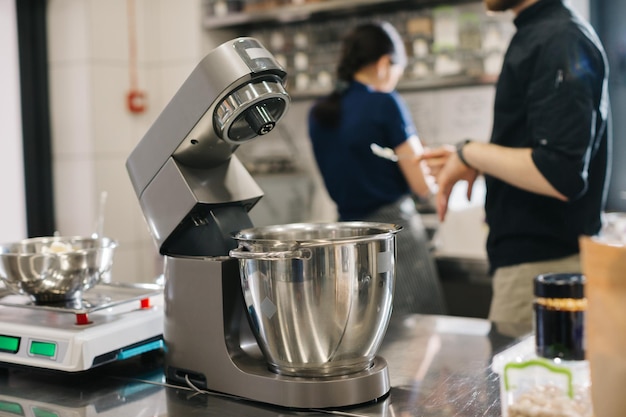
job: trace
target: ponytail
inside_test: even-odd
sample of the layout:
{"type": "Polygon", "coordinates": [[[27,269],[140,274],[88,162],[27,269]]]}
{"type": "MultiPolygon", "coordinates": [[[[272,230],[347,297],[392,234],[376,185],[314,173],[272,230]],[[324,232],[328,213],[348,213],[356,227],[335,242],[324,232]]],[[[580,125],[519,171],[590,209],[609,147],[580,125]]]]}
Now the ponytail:
{"type": "Polygon", "coordinates": [[[312,116],[320,125],[330,128],[335,128],[339,126],[342,114],[341,103],[342,96],[349,87],[354,78],[355,73],[364,67],[377,61],[383,56],[388,54],[399,63],[406,60],[404,46],[396,30],[389,23],[384,22],[380,23],[368,23],[358,26],[343,39],[341,55],[337,68],[337,81],[332,92],[318,101],[312,109],[312,116]]]}

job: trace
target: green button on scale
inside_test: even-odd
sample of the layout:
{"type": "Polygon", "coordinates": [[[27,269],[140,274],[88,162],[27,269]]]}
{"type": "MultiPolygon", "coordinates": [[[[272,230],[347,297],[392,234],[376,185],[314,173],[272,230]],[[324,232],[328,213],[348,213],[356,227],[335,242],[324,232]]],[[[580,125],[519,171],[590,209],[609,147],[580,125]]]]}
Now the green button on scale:
{"type": "Polygon", "coordinates": [[[19,349],[20,338],[12,336],[0,335],[0,351],[3,352],[16,353],[19,349]]]}
{"type": "Polygon", "coordinates": [[[56,353],[56,344],[51,342],[31,341],[29,353],[33,355],[36,355],[50,357],[54,357],[56,353]]]}

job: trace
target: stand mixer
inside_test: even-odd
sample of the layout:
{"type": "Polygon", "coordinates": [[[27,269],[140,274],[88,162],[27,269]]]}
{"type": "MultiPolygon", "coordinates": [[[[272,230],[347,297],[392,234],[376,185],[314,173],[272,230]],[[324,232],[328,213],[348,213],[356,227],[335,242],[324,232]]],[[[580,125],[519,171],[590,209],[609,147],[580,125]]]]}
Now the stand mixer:
{"type": "Polygon", "coordinates": [[[232,233],[253,226],[247,213],[264,194],[233,153],[240,144],[270,132],[286,112],[291,99],[283,87],[286,74],[270,53],[255,38],[239,38],[223,44],[208,54],[193,71],[127,159],[127,170],[153,237],[165,259],[165,308],[164,339],[166,347],[166,379],[180,385],[190,385],[255,401],[293,408],[331,408],[365,403],[385,396],[390,388],[387,365],[383,358],[377,356],[369,369],[345,375],[328,377],[309,377],[281,375],[270,370],[251,332],[243,300],[238,261],[227,254],[237,246],[232,233]]]}

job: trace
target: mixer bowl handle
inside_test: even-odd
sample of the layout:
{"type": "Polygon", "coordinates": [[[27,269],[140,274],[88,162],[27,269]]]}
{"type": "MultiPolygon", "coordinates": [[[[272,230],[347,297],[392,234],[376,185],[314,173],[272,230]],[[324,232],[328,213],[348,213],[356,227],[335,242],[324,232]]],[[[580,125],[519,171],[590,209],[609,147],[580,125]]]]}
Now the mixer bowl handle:
{"type": "Polygon", "coordinates": [[[230,251],[229,255],[234,258],[239,259],[270,260],[285,259],[294,259],[307,260],[311,258],[312,254],[311,250],[305,248],[296,250],[288,251],[259,252],[252,252],[240,247],[230,251]]]}

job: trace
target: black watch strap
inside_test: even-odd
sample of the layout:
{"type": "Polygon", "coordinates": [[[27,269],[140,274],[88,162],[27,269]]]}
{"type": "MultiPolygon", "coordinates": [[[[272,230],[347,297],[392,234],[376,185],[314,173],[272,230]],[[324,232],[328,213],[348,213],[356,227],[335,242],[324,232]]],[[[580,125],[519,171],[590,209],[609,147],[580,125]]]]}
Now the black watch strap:
{"type": "Polygon", "coordinates": [[[464,156],[463,152],[463,148],[469,143],[473,141],[470,139],[466,139],[456,144],[456,152],[458,157],[464,165],[465,165],[470,168],[473,168],[467,161],[464,156]]]}

